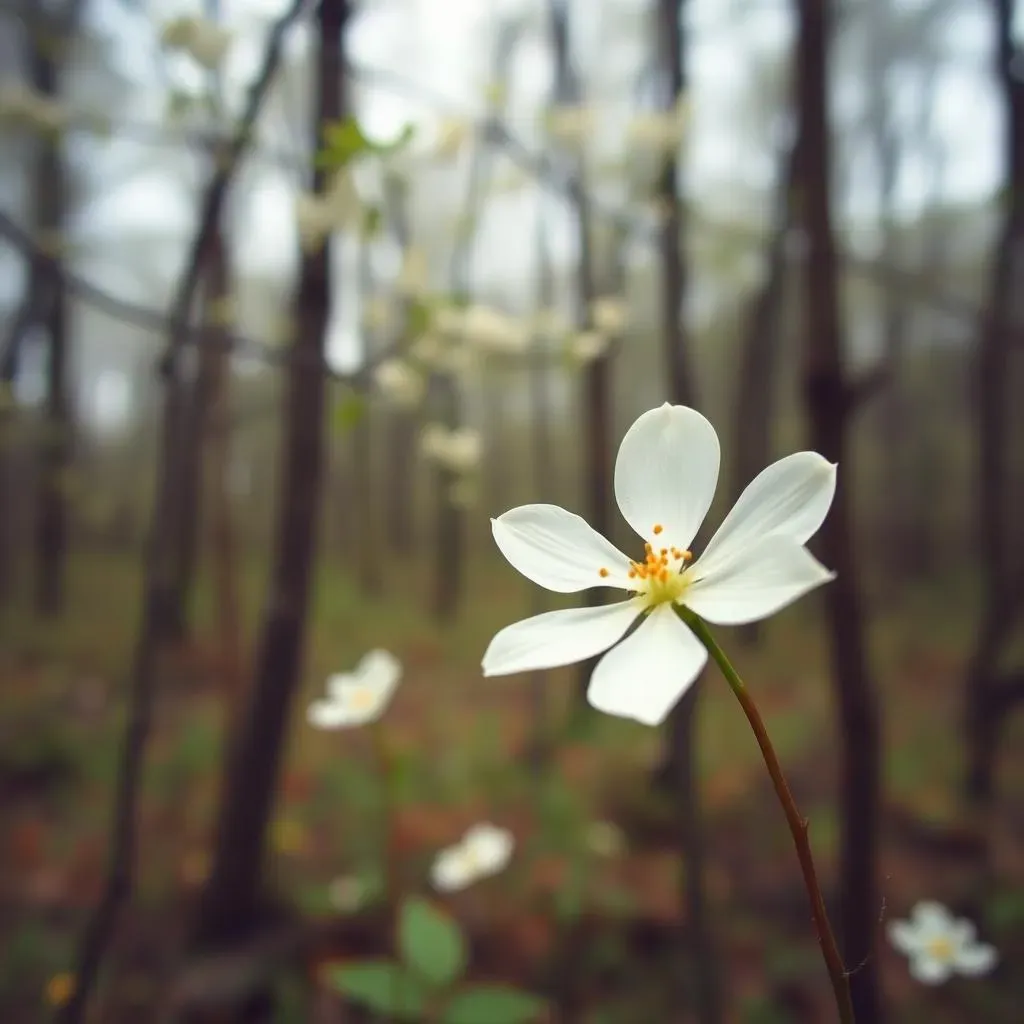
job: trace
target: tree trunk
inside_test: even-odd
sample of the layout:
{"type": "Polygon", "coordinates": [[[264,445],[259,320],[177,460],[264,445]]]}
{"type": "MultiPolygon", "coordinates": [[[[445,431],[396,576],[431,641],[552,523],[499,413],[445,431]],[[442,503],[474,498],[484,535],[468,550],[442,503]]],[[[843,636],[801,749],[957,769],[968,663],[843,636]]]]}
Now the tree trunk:
{"type": "Polygon", "coordinates": [[[990,293],[976,348],[974,408],[976,419],[977,484],[976,529],[983,589],[981,626],[967,673],[965,698],[968,762],[965,789],[966,806],[979,835],[983,874],[987,874],[996,760],[1001,721],[1008,708],[1010,695],[1020,699],[1021,693],[1007,689],[998,677],[999,663],[1016,635],[1015,626],[1024,609],[1024,566],[1015,563],[1012,534],[1017,527],[1011,513],[1009,450],[1012,443],[1010,395],[1013,391],[1013,348],[1024,352],[1024,314],[1021,310],[1021,296],[1024,292],[1024,83],[1017,69],[1022,55],[1013,42],[1013,0],[996,0],[996,71],[1003,90],[1004,111],[1005,179],[1003,194],[1003,222],[991,269],[990,293]]]}
{"type": "MultiPolygon", "coordinates": [[[[610,366],[607,355],[592,360],[583,371],[582,400],[581,404],[583,453],[582,460],[584,516],[594,529],[606,537],[610,535],[612,491],[611,458],[611,389],[610,366]]],[[[569,202],[575,215],[578,256],[576,291],[576,327],[585,328],[591,321],[593,301],[596,297],[590,204],[586,186],[585,161],[576,161],[568,188],[569,202]]],[[[571,59],[569,31],[569,6],[566,0],[549,0],[550,29],[556,65],[555,92],[557,104],[570,106],[582,102],[582,91],[571,59]]],[[[597,658],[581,663],[578,679],[580,698],[584,699],[597,658]]],[[[596,606],[604,602],[604,588],[592,588],[585,593],[585,601],[588,606],[596,606]]]]}
{"type": "MultiPolygon", "coordinates": [[[[290,707],[300,676],[303,640],[309,604],[324,451],[323,416],[325,401],[324,359],[330,308],[330,240],[317,252],[303,255],[296,304],[297,327],[289,376],[273,566],[251,688],[229,751],[210,878],[201,897],[193,938],[200,949],[228,944],[249,932],[259,922],[263,862],[290,707]]],[[[322,0],[317,14],[319,43],[318,104],[314,144],[319,145],[323,125],[339,120],[343,112],[343,36],[349,13],[348,0],[322,0]]],[[[323,185],[323,171],[316,172],[314,189],[323,185]]]]}
{"type": "Polygon", "coordinates": [[[226,695],[228,709],[239,708],[244,684],[244,658],[238,575],[237,549],[233,519],[231,485],[230,351],[223,337],[222,312],[232,293],[230,270],[223,236],[218,233],[211,248],[208,272],[208,327],[211,342],[203,349],[209,363],[207,371],[209,391],[205,408],[202,451],[205,455],[207,528],[211,557],[213,599],[219,658],[220,687],[226,695]]]}
{"type": "MultiPolygon", "coordinates": [[[[785,289],[787,270],[786,241],[792,221],[793,163],[793,145],[788,143],[788,149],[781,158],[775,201],[773,222],[765,256],[765,276],[750,307],[746,333],[739,358],[737,393],[735,410],[733,494],[737,497],[770,460],[772,452],[772,430],[779,365],[780,347],[785,307],[785,289]]],[[[746,644],[753,644],[759,636],[758,622],[741,627],[737,634],[746,644]]]]}
{"type": "MultiPolygon", "coordinates": [[[[68,330],[66,293],[59,264],[50,275],[45,291],[45,311],[42,318],[47,338],[45,417],[39,457],[35,518],[35,607],[40,615],[53,617],[63,609],[68,525],[67,478],[72,445],[68,371],[68,330]]],[[[40,150],[34,185],[36,228],[49,244],[63,245],[62,232],[65,226],[66,187],[60,138],[42,137],[39,141],[40,150]]],[[[52,99],[59,99],[59,70],[52,55],[39,42],[33,42],[31,59],[33,85],[39,93],[52,99]]]]}
{"type": "Polygon", "coordinates": [[[837,261],[831,221],[830,180],[830,137],[827,111],[830,10],[829,0],[797,0],[796,93],[799,121],[797,171],[807,251],[803,277],[805,309],[804,382],[813,448],[841,468],[836,494],[819,541],[824,561],[838,576],[825,590],[831,638],[831,657],[839,705],[840,772],[842,827],[840,850],[840,901],[843,953],[850,968],[852,997],[857,1020],[874,1023],[883,1020],[875,937],[882,907],[877,878],[877,857],[880,811],[880,759],[879,714],[865,648],[865,631],[854,548],[851,496],[849,428],[852,409],[850,386],[844,375],[837,261]]]}

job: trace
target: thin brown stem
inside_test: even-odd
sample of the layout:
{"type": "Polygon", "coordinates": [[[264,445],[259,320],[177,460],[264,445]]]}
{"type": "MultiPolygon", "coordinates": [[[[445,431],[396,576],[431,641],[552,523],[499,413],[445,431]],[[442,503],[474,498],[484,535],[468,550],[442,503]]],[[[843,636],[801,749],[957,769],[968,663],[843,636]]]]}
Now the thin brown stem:
{"type": "Polygon", "coordinates": [[[818,939],[831,982],[841,1024],[855,1024],[848,974],[843,963],[830,923],[815,868],[808,833],[808,820],[800,814],[758,708],[743,682],[703,621],[684,607],[679,614],[701,641],[722,672],[739,702],[755,735],[792,836],[808,894],[818,939]]]}

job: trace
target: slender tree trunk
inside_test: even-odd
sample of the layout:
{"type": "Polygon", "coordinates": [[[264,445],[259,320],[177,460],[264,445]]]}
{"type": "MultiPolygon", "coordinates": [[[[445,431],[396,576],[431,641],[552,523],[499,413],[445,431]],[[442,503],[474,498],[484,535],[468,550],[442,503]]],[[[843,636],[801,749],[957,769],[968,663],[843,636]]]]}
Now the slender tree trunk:
{"type": "Polygon", "coordinates": [[[20,546],[15,538],[19,518],[15,513],[19,491],[17,484],[18,439],[17,434],[17,411],[14,404],[14,391],[22,350],[27,334],[36,321],[40,302],[40,292],[46,285],[38,268],[33,266],[30,271],[27,293],[12,320],[0,351],[0,608],[8,603],[13,596],[17,583],[20,546]]]}
{"type": "MultiPolygon", "coordinates": [[[[396,554],[404,558],[412,556],[415,550],[415,530],[414,457],[417,425],[416,416],[401,409],[393,409],[388,412],[387,433],[387,445],[389,470],[386,476],[385,498],[388,535],[396,554]]],[[[401,182],[393,177],[385,182],[385,192],[390,220],[396,240],[404,256],[412,245],[407,215],[407,200],[401,182]]],[[[399,330],[403,332],[406,342],[411,340],[408,336],[410,331],[408,302],[403,302],[399,330]]]]}
{"type": "MultiPolygon", "coordinates": [[[[324,453],[323,418],[325,399],[324,361],[330,305],[330,240],[317,252],[303,256],[296,305],[297,328],[289,376],[273,566],[252,683],[228,756],[211,875],[201,897],[194,934],[197,947],[210,948],[228,944],[250,931],[260,921],[262,872],[267,832],[277,786],[291,702],[299,681],[310,592],[324,453]]],[[[348,0],[322,0],[317,15],[319,44],[317,117],[314,139],[318,146],[324,124],[339,120],[343,112],[343,36],[349,14],[348,0]]],[[[322,187],[323,172],[316,172],[314,189],[322,187]]]]}
{"type": "MultiPolygon", "coordinates": [[[[786,242],[792,221],[793,147],[790,143],[788,149],[781,158],[775,201],[774,218],[765,256],[765,276],[750,307],[746,333],[739,358],[735,428],[733,494],[737,497],[770,460],[772,452],[772,433],[785,302],[785,289],[787,273],[786,242]]],[[[751,623],[737,631],[742,641],[752,645],[759,636],[758,623],[751,623]]]]}
{"type": "Polygon", "coordinates": [[[837,577],[825,590],[831,637],[831,657],[839,705],[842,832],[840,846],[840,900],[842,945],[847,964],[852,968],[851,987],[857,1020],[874,1024],[883,1018],[876,949],[877,931],[881,908],[877,859],[880,816],[880,762],[879,713],[866,651],[865,629],[854,550],[849,429],[852,406],[851,388],[844,374],[837,259],[832,229],[830,190],[830,139],[827,109],[831,6],[827,0],[797,0],[796,92],[799,121],[797,169],[803,225],[808,245],[804,273],[805,329],[804,382],[813,448],[841,467],[835,499],[821,534],[821,553],[826,564],[836,571],[837,577]]]}
{"type": "MultiPolygon", "coordinates": [[[[35,607],[40,615],[53,617],[63,609],[68,531],[67,475],[72,448],[69,388],[67,299],[62,275],[57,267],[50,277],[46,290],[46,304],[43,318],[47,339],[45,415],[37,478],[35,521],[35,607]]],[[[34,186],[36,199],[36,228],[53,244],[62,244],[67,194],[60,138],[39,139],[40,151],[34,186]]],[[[37,92],[52,99],[60,98],[59,71],[54,58],[41,44],[32,41],[32,79],[37,92]]]]}
{"type": "Polygon", "coordinates": [[[237,549],[233,517],[230,479],[231,461],[230,352],[223,338],[223,311],[232,293],[230,269],[223,235],[218,233],[211,248],[208,272],[208,313],[212,315],[213,323],[208,322],[211,343],[203,351],[209,360],[208,375],[209,396],[206,404],[202,450],[205,456],[207,533],[210,547],[215,620],[218,639],[220,682],[231,709],[239,707],[244,684],[244,658],[238,575],[237,549]]]}
{"type": "Polygon", "coordinates": [[[1014,382],[1014,358],[1024,351],[1024,313],[1020,302],[1024,289],[1024,81],[1017,70],[1023,54],[1013,41],[1013,0],[995,0],[996,72],[1003,91],[1004,110],[1005,182],[1003,193],[1003,222],[991,270],[990,293],[976,348],[974,409],[976,418],[977,486],[976,528],[983,590],[981,627],[967,673],[965,698],[968,757],[965,793],[968,810],[980,838],[983,874],[987,874],[996,760],[1001,722],[1011,703],[1024,697],[1024,692],[1001,677],[998,670],[1006,648],[1019,633],[1015,626],[1024,609],[1024,565],[1015,562],[1013,532],[1019,528],[1011,513],[1009,450],[1012,446],[1010,397],[1014,382]]]}
{"type": "MultiPolygon", "coordinates": [[[[441,622],[451,621],[456,612],[463,579],[465,542],[462,511],[450,497],[458,477],[442,466],[435,471],[435,520],[436,524],[434,590],[434,615],[441,622]]],[[[463,221],[474,226],[461,235],[452,254],[450,277],[452,294],[463,301],[468,301],[471,290],[470,267],[476,222],[485,197],[490,169],[489,150],[490,131],[486,127],[478,135],[472,160],[463,221]]],[[[436,418],[451,430],[457,428],[462,420],[461,398],[457,379],[450,373],[436,373],[430,381],[430,399],[436,418]]],[[[515,24],[501,26],[495,48],[493,81],[501,86],[507,82],[512,53],[518,37],[515,24]]]]}
{"type": "MultiPolygon", "coordinates": [[[[584,371],[581,408],[583,424],[583,503],[585,518],[603,536],[610,535],[612,491],[611,458],[611,388],[610,365],[607,355],[590,362],[584,371]]],[[[576,160],[568,191],[570,205],[574,213],[578,255],[576,287],[576,327],[587,327],[591,321],[593,301],[596,297],[590,204],[586,186],[585,159],[576,160]]],[[[570,51],[569,5],[566,0],[549,0],[550,31],[555,58],[555,96],[558,104],[568,106],[582,103],[582,91],[573,64],[570,51]]],[[[584,699],[597,658],[581,664],[578,680],[580,696],[584,699]]],[[[587,606],[596,606],[604,601],[604,588],[593,588],[584,594],[587,606]]]]}
{"type": "MultiPolygon", "coordinates": [[[[351,449],[353,473],[351,500],[356,517],[355,534],[358,577],[361,591],[368,596],[379,595],[382,583],[378,533],[375,513],[373,463],[373,434],[372,411],[367,404],[351,430],[351,449]]],[[[369,240],[363,238],[359,255],[361,292],[367,300],[372,297],[373,287],[369,240]]],[[[368,362],[372,359],[375,346],[374,332],[364,323],[362,329],[363,359],[368,362]]]]}

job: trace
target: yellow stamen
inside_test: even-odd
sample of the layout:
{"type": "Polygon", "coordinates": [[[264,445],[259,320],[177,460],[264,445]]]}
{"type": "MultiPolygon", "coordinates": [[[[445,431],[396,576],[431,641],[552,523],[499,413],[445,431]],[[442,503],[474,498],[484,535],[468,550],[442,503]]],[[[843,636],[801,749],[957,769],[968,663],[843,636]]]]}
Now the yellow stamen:
{"type": "Polygon", "coordinates": [[[653,527],[653,532],[656,536],[663,532],[663,526],[660,524],[655,524],[653,527]]]}
{"type": "Polygon", "coordinates": [[[602,567],[599,571],[599,575],[603,578],[609,577],[609,570],[602,567]]]}

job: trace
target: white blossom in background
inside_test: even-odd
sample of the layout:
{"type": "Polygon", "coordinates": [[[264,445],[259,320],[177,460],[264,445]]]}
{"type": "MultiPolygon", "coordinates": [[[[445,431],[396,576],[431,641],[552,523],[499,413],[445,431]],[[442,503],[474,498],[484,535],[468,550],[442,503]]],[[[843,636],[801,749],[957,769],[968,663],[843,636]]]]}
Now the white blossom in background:
{"type": "Polygon", "coordinates": [[[630,595],[619,603],[546,612],[504,628],[491,641],[481,663],[486,677],[567,665],[607,651],[593,672],[587,698],[597,710],[658,725],[699,674],[708,656],[703,645],[675,612],[681,605],[714,624],[733,625],[764,619],[834,577],[803,546],[823,523],[834,496],[837,467],[813,451],[795,453],[766,468],[747,487],[697,560],[688,548],[712,503],[720,467],[720,445],[714,428],[697,410],[667,404],[642,414],[624,435],[616,460],[614,486],[617,503],[628,524],[645,542],[645,555],[634,562],[578,516],[552,504],[536,504],[514,508],[491,522],[494,540],[511,565],[535,583],[555,592],[572,593],[599,586],[623,589],[630,595]]]}
{"type": "Polygon", "coordinates": [[[365,655],[353,672],[333,675],[326,681],[327,697],[312,702],[307,711],[308,722],[317,728],[330,729],[355,727],[377,721],[386,709],[401,678],[402,668],[398,660],[387,651],[375,649],[365,655]]]}
{"type": "Polygon", "coordinates": [[[626,851],[627,843],[625,835],[619,827],[612,822],[604,821],[593,821],[587,828],[585,838],[586,844],[591,853],[601,857],[612,858],[620,856],[626,851]]]}
{"type": "Polygon", "coordinates": [[[167,48],[178,50],[187,54],[200,65],[208,70],[218,69],[232,43],[232,34],[229,30],[209,19],[199,16],[181,16],[167,22],[162,26],[160,36],[162,44],[167,48]]]}
{"type": "Polygon", "coordinates": [[[568,355],[575,362],[581,365],[586,365],[603,356],[608,350],[610,343],[608,336],[596,330],[579,331],[570,339],[568,347],[568,355]]]}
{"type": "Polygon", "coordinates": [[[488,306],[477,304],[466,308],[461,319],[460,330],[465,341],[485,352],[500,354],[518,355],[528,350],[530,343],[530,333],[527,325],[516,319],[488,306]]]}
{"type": "Polygon", "coordinates": [[[322,245],[327,236],[337,230],[350,229],[359,226],[362,215],[362,207],[351,172],[345,167],[333,174],[327,187],[321,195],[301,193],[297,196],[295,207],[296,223],[301,245],[307,253],[322,245]]]}
{"type": "Polygon", "coordinates": [[[581,150],[593,135],[598,124],[597,113],[593,108],[582,105],[560,105],[552,108],[547,114],[546,123],[548,131],[553,139],[571,149],[581,150]]]}
{"type": "Polygon", "coordinates": [[[0,82],[0,124],[6,123],[48,133],[57,133],[65,128],[69,119],[69,112],[61,102],[38,92],[20,81],[0,82]]]}
{"type": "Polygon", "coordinates": [[[478,880],[495,875],[505,869],[510,861],[514,847],[514,837],[510,831],[488,823],[483,823],[471,827],[457,844],[442,850],[434,860],[430,873],[433,887],[445,892],[462,890],[478,880]]]}
{"type": "Polygon", "coordinates": [[[383,397],[393,405],[399,408],[410,409],[417,407],[424,397],[426,384],[422,374],[403,360],[395,358],[384,361],[374,372],[374,380],[383,397]]]}
{"type": "Polygon", "coordinates": [[[954,917],[946,907],[934,901],[921,901],[912,908],[909,920],[894,920],[888,924],[887,933],[892,945],[909,959],[910,974],[917,980],[925,984],[941,984],[955,974],[977,976],[990,972],[999,958],[993,946],[977,941],[975,927],[969,920],[954,917]]]}
{"type": "Polygon", "coordinates": [[[423,429],[420,439],[420,446],[424,457],[438,465],[455,473],[464,474],[472,472],[478,468],[483,453],[483,443],[480,434],[471,428],[457,428],[453,430],[439,423],[430,423],[423,429]]]}
{"type": "Polygon", "coordinates": [[[452,160],[457,156],[469,138],[470,132],[470,127],[466,120],[453,117],[445,117],[440,120],[435,144],[433,150],[434,157],[441,160],[452,160]]]}
{"type": "Polygon", "coordinates": [[[689,118],[690,107],[686,97],[681,97],[673,110],[656,112],[642,112],[634,115],[628,124],[626,134],[627,143],[632,147],[645,150],[663,159],[675,153],[681,145],[689,118]]]}
{"type": "Polygon", "coordinates": [[[595,300],[591,305],[591,317],[596,330],[609,335],[616,336],[623,334],[627,325],[628,312],[625,302],[615,297],[602,297],[595,300]]]}

